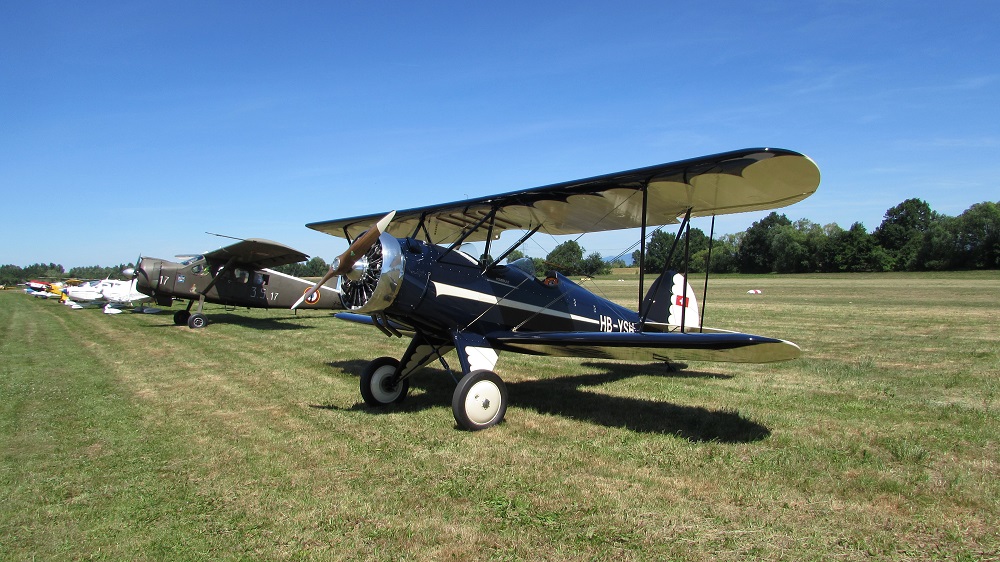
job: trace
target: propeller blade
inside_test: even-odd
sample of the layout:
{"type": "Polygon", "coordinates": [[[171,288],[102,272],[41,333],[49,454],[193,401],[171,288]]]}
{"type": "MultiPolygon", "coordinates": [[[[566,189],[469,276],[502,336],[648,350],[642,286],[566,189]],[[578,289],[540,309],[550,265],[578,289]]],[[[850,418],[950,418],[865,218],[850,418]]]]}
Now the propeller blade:
{"type": "Polygon", "coordinates": [[[357,261],[369,250],[391,221],[395,214],[395,211],[391,211],[371,228],[355,240],[345,252],[336,258],[331,267],[336,268],[336,275],[342,275],[348,273],[357,261]]]}
{"type": "Polygon", "coordinates": [[[335,276],[344,275],[349,272],[358,260],[367,253],[387,227],[395,215],[395,211],[391,211],[381,219],[371,228],[353,242],[346,251],[334,260],[325,276],[302,295],[291,307],[294,310],[319,289],[323,285],[335,276]]]}
{"type": "Polygon", "coordinates": [[[304,302],[308,298],[312,296],[317,290],[329,280],[338,275],[332,266],[331,267],[321,280],[316,283],[308,290],[292,305],[291,309],[294,310],[304,302]]]}

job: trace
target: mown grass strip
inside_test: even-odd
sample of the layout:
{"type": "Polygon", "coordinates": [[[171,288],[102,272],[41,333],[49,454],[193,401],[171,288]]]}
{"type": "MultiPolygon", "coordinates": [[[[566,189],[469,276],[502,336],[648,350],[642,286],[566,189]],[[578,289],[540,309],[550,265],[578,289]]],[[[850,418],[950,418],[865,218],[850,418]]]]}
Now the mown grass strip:
{"type": "MultiPolygon", "coordinates": [[[[10,292],[0,294],[3,364],[0,370],[3,506],[0,510],[0,559],[470,559],[849,559],[991,559],[1000,545],[994,522],[1000,518],[997,379],[1000,336],[988,323],[999,311],[1000,274],[725,277],[713,280],[708,323],[792,339],[806,350],[801,360],[777,365],[695,364],[676,374],[654,366],[503,355],[499,370],[510,386],[512,403],[505,423],[481,434],[456,431],[450,412],[451,379],[436,365],[414,379],[412,395],[398,408],[374,411],[361,405],[356,374],[373,357],[400,354],[407,343],[318,314],[293,316],[286,311],[210,311],[211,324],[200,332],[173,326],[168,315],[102,315],[98,310],[75,311],[10,292]],[[745,295],[748,288],[762,288],[759,298],[745,295]]],[[[602,291],[623,302],[636,297],[634,284],[601,278],[602,291]]]]}

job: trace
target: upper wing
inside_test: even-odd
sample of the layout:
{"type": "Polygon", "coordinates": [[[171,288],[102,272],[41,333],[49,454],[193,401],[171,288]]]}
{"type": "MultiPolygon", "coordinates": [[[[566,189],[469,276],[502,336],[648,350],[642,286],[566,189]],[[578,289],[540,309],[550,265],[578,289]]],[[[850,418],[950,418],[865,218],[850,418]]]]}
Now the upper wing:
{"type": "Polygon", "coordinates": [[[714,331],[710,332],[668,332],[499,332],[487,334],[486,338],[495,349],[536,355],[645,361],[710,361],[764,363],[794,359],[800,355],[800,349],[796,344],[783,340],[748,334],[733,332],[714,331]]]}
{"type": "MultiPolygon", "coordinates": [[[[397,237],[425,235],[434,243],[452,242],[495,209],[496,215],[492,233],[495,239],[503,230],[529,230],[541,225],[541,231],[556,235],[634,228],[642,225],[643,189],[647,186],[647,226],[676,223],[690,208],[694,217],[779,208],[806,198],[818,188],[820,172],[812,159],[796,152],[780,149],[756,148],[731,152],[492,196],[399,211],[387,231],[397,237]],[[417,232],[422,220],[425,230],[417,232]]],[[[310,228],[336,236],[355,238],[385,213],[306,224],[310,228]]],[[[484,227],[468,237],[467,241],[483,241],[489,234],[484,227]]]]}
{"type": "Polygon", "coordinates": [[[283,244],[265,239],[250,238],[204,254],[206,258],[222,260],[228,260],[235,257],[237,262],[257,268],[273,267],[307,260],[309,256],[283,244]]]}

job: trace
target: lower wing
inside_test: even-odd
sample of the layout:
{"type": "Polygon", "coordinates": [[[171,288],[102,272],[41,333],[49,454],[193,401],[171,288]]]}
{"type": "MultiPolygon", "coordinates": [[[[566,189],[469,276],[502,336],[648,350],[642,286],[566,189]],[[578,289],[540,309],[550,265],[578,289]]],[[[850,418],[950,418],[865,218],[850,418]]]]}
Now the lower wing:
{"type": "Polygon", "coordinates": [[[757,363],[777,362],[797,358],[801,351],[797,344],[783,340],[735,332],[686,332],[653,333],[607,332],[493,332],[485,337],[498,350],[537,355],[645,361],[711,361],[757,363]]]}

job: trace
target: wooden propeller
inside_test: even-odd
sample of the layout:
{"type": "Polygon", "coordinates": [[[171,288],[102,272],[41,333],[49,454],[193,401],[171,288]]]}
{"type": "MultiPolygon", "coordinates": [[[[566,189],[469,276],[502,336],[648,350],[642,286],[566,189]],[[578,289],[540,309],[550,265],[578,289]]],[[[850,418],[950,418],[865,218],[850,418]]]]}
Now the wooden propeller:
{"type": "Polygon", "coordinates": [[[327,282],[334,277],[347,274],[359,259],[367,253],[387,227],[395,215],[395,211],[391,211],[368,230],[354,241],[344,253],[334,259],[324,277],[303,294],[290,308],[295,309],[327,282]]]}

